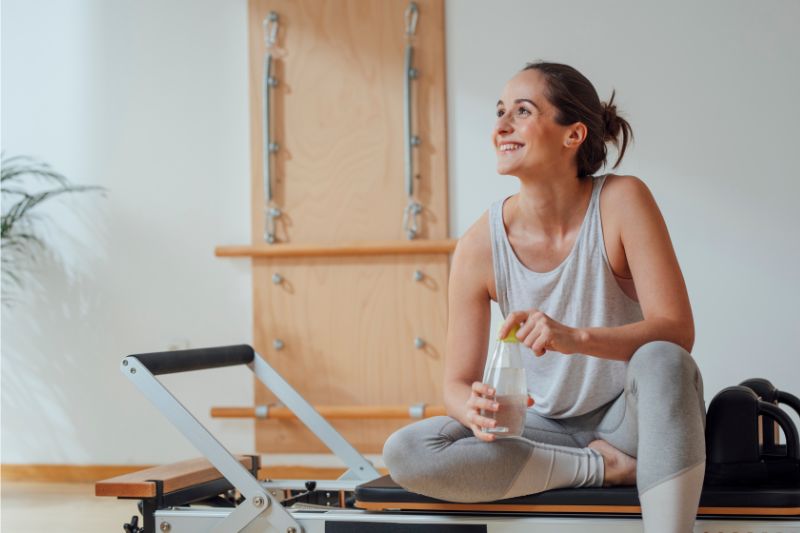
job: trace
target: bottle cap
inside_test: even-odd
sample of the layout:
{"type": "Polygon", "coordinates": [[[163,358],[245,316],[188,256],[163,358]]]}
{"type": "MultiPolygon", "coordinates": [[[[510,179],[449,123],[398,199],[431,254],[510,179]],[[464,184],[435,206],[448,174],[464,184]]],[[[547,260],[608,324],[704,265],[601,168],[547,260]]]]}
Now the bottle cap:
{"type": "Polygon", "coordinates": [[[514,343],[518,343],[520,342],[516,335],[518,331],[519,327],[518,325],[514,325],[505,338],[501,339],[501,342],[514,343]]]}

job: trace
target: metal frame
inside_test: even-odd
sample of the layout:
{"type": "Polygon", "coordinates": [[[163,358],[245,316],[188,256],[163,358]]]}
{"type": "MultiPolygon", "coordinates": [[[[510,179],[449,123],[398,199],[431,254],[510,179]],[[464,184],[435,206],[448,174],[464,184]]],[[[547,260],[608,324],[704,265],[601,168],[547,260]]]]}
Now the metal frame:
{"type": "MultiPolygon", "coordinates": [[[[584,533],[589,530],[595,533],[642,533],[642,521],[637,517],[603,517],[517,516],[498,514],[490,516],[440,515],[381,512],[377,513],[347,509],[338,509],[329,511],[293,511],[292,515],[303,529],[277,531],[281,533],[421,533],[437,532],[492,533],[584,533]]],[[[757,531],[761,533],[800,533],[800,521],[771,521],[767,520],[751,521],[716,519],[697,519],[693,533],[738,533],[746,531],[757,531]]],[[[156,512],[156,521],[169,523],[171,533],[184,533],[204,531],[209,521],[218,521],[224,518],[226,509],[203,509],[175,508],[156,512]]],[[[249,533],[259,533],[273,531],[267,521],[260,517],[242,531],[249,533]]]]}
{"type": "MultiPolygon", "coordinates": [[[[204,529],[191,529],[191,531],[211,531],[215,533],[248,531],[248,525],[256,519],[268,525],[265,530],[263,524],[258,531],[286,533],[293,528],[298,533],[303,530],[293,517],[269,491],[266,484],[262,485],[164,386],[136,355],[130,355],[122,361],[121,370],[148,399],[219,471],[244,496],[245,501],[233,510],[206,521],[204,529]]],[[[248,366],[262,383],[275,394],[278,399],[295,412],[298,418],[336,455],[349,467],[338,483],[352,490],[356,484],[380,477],[380,473],[293,388],[256,352],[248,366]]]]}

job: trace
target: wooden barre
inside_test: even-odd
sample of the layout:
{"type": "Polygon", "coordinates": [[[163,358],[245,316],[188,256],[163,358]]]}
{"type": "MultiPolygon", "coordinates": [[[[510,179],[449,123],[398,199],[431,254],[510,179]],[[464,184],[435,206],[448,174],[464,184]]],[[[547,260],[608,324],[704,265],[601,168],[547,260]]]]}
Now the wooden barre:
{"type": "MultiPolygon", "coordinates": [[[[325,418],[332,419],[404,419],[408,418],[417,419],[445,415],[446,411],[444,406],[436,405],[428,405],[408,406],[401,405],[393,406],[315,406],[316,411],[325,418]]],[[[283,406],[258,406],[254,407],[212,407],[210,415],[214,418],[250,418],[288,420],[295,419],[296,415],[288,408],[283,406]]]]}
{"type": "Polygon", "coordinates": [[[327,257],[418,254],[448,254],[453,253],[457,241],[453,239],[427,240],[422,239],[415,241],[356,241],[333,244],[289,244],[285,243],[269,245],[265,244],[216,246],[215,251],[216,257],[327,257]]]}

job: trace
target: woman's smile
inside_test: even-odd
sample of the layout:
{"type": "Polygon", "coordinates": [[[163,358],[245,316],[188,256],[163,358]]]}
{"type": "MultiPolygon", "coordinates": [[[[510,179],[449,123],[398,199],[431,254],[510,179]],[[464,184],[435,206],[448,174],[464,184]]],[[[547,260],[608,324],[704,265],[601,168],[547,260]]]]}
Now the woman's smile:
{"type": "Polygon", "coordinates": [[[513,152],[525,145],[518,143],[502,143],[498,145],[498,150],[501,154],[505,154],[513,152]]]}

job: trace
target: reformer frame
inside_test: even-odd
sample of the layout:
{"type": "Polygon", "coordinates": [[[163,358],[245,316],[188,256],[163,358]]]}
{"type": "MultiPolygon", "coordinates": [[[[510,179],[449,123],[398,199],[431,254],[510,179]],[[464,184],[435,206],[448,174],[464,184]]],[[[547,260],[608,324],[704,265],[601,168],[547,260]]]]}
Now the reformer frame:
{"type": "MultiPolygon", "coordinates": [[[[380,489],[387,480],[352,446],[249,345],[223,347],[134,355],[123,358],[121,370],[136,386],[208,460],[225,478],[210,480],[167,494],[161,482],[156,480],[157,495],[143,506],[152,516],[146,516],[143,532],[168,531],[172,533],[199,532],[319,533],[360,532],[382,533],[448,533],[489,532],[494,533],[539,532],[582,533],[589,527],[597,533],[641,533],[640,516],[635,508],[589,507],[579,514],[565,510],[567,506],[528,506],[527,510],[500,502],[485,504],[450,504],[420,497],[423,503],[403,503],[403,498],[382,503],[356,502],[362,509],[331,506],[336,499],[331,497],[325,506],[303,503],[303,497],[291,496],[301,491],[341,494],[366,494],[372,485],[380,489]],[[320,481],[288,480],[258,481],[258,457],[234,457],[167,389],[155,376],[166,374],[224,367],[246,364],[255,374],[349,469],[337,480],[320,481]],[[228,507],[187,507],[186,503],[220,492],[235,490],[228,507]]],[[[779,508],[762,516],[725,517],[724,512],[718,516],[697,517],[695,532],[731,532],[757,529],[760,533],[800,533],[800,506],[779,508]]],[[[789,501],[798,501],[792,491],[789,501]]]]}

